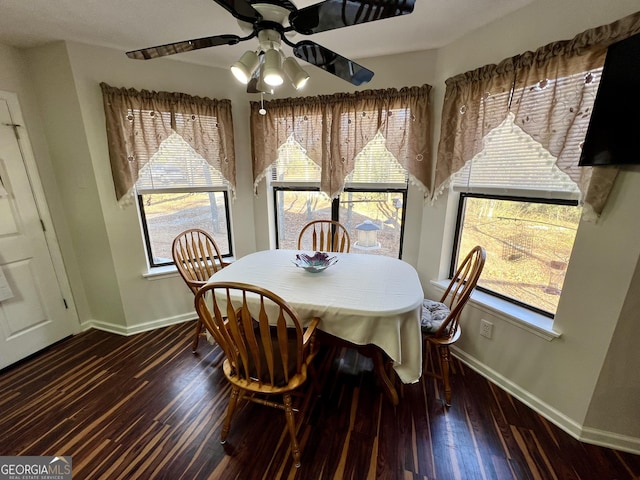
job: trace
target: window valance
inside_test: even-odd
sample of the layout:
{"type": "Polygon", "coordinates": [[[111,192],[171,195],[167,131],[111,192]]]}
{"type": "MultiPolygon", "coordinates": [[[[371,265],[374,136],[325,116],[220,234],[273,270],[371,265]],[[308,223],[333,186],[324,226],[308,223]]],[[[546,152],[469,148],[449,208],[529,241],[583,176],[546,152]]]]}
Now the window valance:
{"type": "Polygon", "coordinates": [[[106,121],[107,136],[112,173],[118,202],[122,205],[128,201],[142,169],[158,152],[165,141],[171,136],[177,134],[227,181],[232,194],[235,192],[235,160],[231,100],[217,100],[178,93],[162,92],[117,88],[101,83],[106,121]]]}
{"type": "Polygon", "coordinates": [[[271,166],[278,158],[278,149],[288,141],[295,141],[304,149],[306,154],[321,170],[321,190],[333,198],[343,190],[345,179],[353,170],[356,156],[378,133],[384,137],[386,148],[408,172],[411,181],[430,193],[431,162],[430,115],[429,107],[431,86],[425,85],[421,87],[410,87],[399,89],[373,90],[324,96],[282,99],[265,102],[266,115],[260,115],[261,102],[251,102],[251,123],[254,188],[266,176],[271,166]]]}
{"type": "Polygon", "coordinates": [[[476,70],[447,79],[432,199],[436,198],[451,182],[452,176],[483,150],[487,136],[492,130],[504,123],[508,115],[512,116],[515,125],[543,147],[555,160],[555,165],[578,185],[587,212],[601,213],[618,172],[616,167],[581,168],[577,166],[581,145],[585,135],[607,48],[610,44],[640,32],[640,11],[608,25],[588,30],[569,40],[552,43],[537,49],[476,70]]]}

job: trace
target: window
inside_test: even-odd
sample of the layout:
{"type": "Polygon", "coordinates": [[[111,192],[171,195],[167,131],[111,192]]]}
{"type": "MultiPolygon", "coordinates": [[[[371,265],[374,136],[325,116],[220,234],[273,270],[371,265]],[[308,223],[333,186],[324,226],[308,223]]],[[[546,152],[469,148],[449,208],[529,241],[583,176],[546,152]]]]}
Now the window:
{"type": "Polygon", "coordinates": [[[279,157],[271,169],[271,185],[274,195],[277,248],[296,249],[299,231],[310,221],[320,219],[330,219],[340,221],[347,229],[351,238],[351,252],[391,256],[401,258],[404,221],[404,207],[407,197],[407,173],[386,148],[384,138],[378,133],[356,157],[354,170],[348,175],[343,192],[333,200],[320,191],[320,168],[306,156],[302,147],[291,138],[279,149],[279,157]]]}
{"type": "Polygon", "coordinates": [[[274,229],[277,248],[296,248],[298,235],[304,225],[314,219],[333,219],[348,227],[351,239],[351,251],[401,258],[408,180],[427,193],[431,176],[429,95],[431,86],[418,87],[406,87],[401,89],[369,90],[360,92],[276,100],[251,103],[251,124],[253,156],[254,188],[264,179],[273,193],[274,229]]]}
{"type": "Polygon", "coordinates": [[[450,185],[463,194],[461,198],[453,259],[454,265],[471,243],[483,241],[487,244],[487,258],[480,282],[481,288],[554,317],[579,219],[592,222],[603,212],[618,172],[617,168],[581,168],[579,158],[600,81],[608,46],[637,32],[637,18],[626,17],[611,24],[584,31],[569,40],[562,40],[447,79],[432,199],[434,199],[450,185]]]}
{"type": "Polygon", "coordinates": [[[171,250],[173,239],[182,232],[190,228],[201,228],[212,234],[224,258],[232,255],[231,231],[229,219],[228,193],[225,179],[183,140],[181,136],[174,133],[163,142],[157,152],[140,172],[136,187],[142,226],[150,267],[155,267],[173,264],[171,250]]]}
{"type": "Polygon", "coordinates": [[[214,236],[223,256],[232,255],[228,194],[235,192],[235,163],[233,137],[233,125],[230,100],[217,100],[174,92],[139,91],[129,88],[117,88],[101,83],[105,113],[110,160],[117,200],[122,207],[137,200],[150,268],[173,264],[171,250],[173,239],[188,228],[202,228],[214,236]]]}
{"type": "Polygon", "coordinates": [[[137,198],[149,265],[153,267],[173,264],[171,249],[174,237],[190,228],[202,228],[214,236],[223,256],[232,255],[228,194],[235,191],[235,161],[233,141],[233,123],[230,100],[217,100],[174,92],[137,91],[131,88],[115,88],[101,82],[107,130],[107,139],[116,198],[121,206],[125,206],[137,198]]]}
{"type": "Polygon", "coordinates": [[[552,318],[557,308],[582,209],[578,206],[576,201],[557,199],[542,200],[533,198],[472,194],[462,194],[458,211],[456,252],[453,259],[450,276],[454,273],[455,267],[475,245],[481,245],[487,250],[487,260],[477,286],[478,289],[528,308],[552,318]]]}
{"type": "Polygon", "coordinates": [[[456,266],[475,245],[481,245],[487,250],[487,260],[477,288],[550,317],[555,315],[582,210],[578,205],[578,188],[555,164],[547,151],[513,123],[513,116],[509,115],[506,120],[486,137],[483,150],[455,175],[452,183],[454,190],[462,191],[458,210],[455,246],[450,275],[454,272],[456,266]]]}

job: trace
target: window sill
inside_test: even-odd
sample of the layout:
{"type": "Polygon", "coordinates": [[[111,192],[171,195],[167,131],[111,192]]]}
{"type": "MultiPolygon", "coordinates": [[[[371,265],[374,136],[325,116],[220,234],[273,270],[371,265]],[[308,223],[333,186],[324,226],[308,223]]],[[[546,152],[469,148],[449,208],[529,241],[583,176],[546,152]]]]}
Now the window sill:
{"type": "MultiPolygon", "coordinates": [[[[469,302],[479,309],[540,337],[548,341],[561,337],[561,333],[553,329],[553,319],[544,316],[522,307],[480,291],[474,290],[469,302]]],[[[432,285],[442,292],[444,292],[449,284],[449,280],[442,280],[440,281],[431,281],[432,285]]]]}
{"type": "MultiPolygon", "coordinates": [[[[156,267],[152,267],[147,270],[144,274],[143,272],[142,277],[148,280],[157,280],[165,278],[172,277],[178,275],[177,268],[173,265],[167,265],[169,266],[156,267]]],[[[231,263],[235,261],[235,257],[224,258],[225,262],[231,263]]]]}
{"type": "Polygon", "coordinates": [[[177,269],[174,264],[169,266],[157,267],[148,268],[147,272],[141,275],[148,280],[156,280],[177,275],[178,275],[177,269]]]}

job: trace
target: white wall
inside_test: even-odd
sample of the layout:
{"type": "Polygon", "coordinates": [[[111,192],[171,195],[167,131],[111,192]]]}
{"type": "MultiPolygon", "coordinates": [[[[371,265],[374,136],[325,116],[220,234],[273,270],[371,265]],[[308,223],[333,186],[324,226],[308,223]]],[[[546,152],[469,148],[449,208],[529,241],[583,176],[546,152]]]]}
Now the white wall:
{"type": "Polygon", "coordinates": [[[44,128],[57,182],[61,193],[63,207],[69,226],[73,243],[73,251],[80,265],[81,277],[91,312],[84,322],[97,320],[123,328],[126,323],[112,260],[112,253],[106,237],[107,226],[96,195],[96,177],[91,166],[91,157],[87,142],[87,135],[80,108],[80,102],[71,71],[67,48],[63,42],[57,42],[44,47],[32,49],[26,53],[39,107],[42,114],[44,128]]]}
{"type": "Polygon", "coordinates": [[[640,358],[637,341],[640,336],[640,313],[640,261],[636,265],[631,287],[625,300],[618,323],[593,396],[585,422],[592,429],[619,432],[627,432],[628,414],[638,411],[638,399],[640,399],[640,384],[634,380],[634,374],[640,370],[640,358]]]}
{"type": "MultiPolygon", "coordinates": [[[[45,132],[52,146],[40,149],[42,158],[50,153],[53,172],[63,187],[53,201],[59,222],[70,221],[68,245],[78,249],[77,256],[68,247],[64,259],[77,264],[76,285],[86,285],[90,312],[82,317],[107,328],[128,333],[193,317],[192,297],[177,275],[150,281],[141,277],[147,266],[135,208],[120,209],[116,204],[109,165],[99,82],[118,87],[185,92],[194,95],[232,99],[238,180],[237,198],[232,207],[232,224],[237,256],[269,247],[268,218],[264,189],[254,198],[252,186],[248,116],[250,96],[234,83],[228,70],[188,64],[171,58],[142,62],[127,59],[122,52],[68,42],[26,51],[32,77],[38,80],[27,101],[38,107],[45,118],[39,137],[45,132]],[[83,226],[87,216],[97,230],[96,247],[83,246],[83,226]],[[75,118],[58,124],[55,110],[66,107],[56,98],[61,92],[75,118]],[[67,179],[81,174],[82,192],[71,192],[67,179]],[[103,289],[114,302],[98,300],[95,294],[103,289]],[[78,145],[66,145],[79,135],[78,145]],[[100,256],[97,269],[92,257],[100,256]],[[46,57],[58,59],[53,65],[46,57]]],[[[638,355],[627,344],[619,355],[616,342],[624,342],[627,334],[637,332],[632,299],[638,286],[636,268],[640,254],[640,233],[635,208],[640,202],[640,171],[631,169],[623,173],[600,223],[580,226],[557,317],[557,327],[563,334],[559,340],[547,341],[505,321],[500,317],[471,305],[465,313],[465,333],[458,345],[465,360],[577,436],[640,451],[640,422],[633,401],[621,396],[602,402],[605,391],[637,393],[640,382],[625,365],[639,365],[638,355]],[[481,316],[494,322],[494,337],[490,341],[476,334],[481,316]]],[[[359,61],[377,72],[368,89],[433,84],[434,151],[437,143],[445,78],[557,40],[569,38],[586,29],[615,20],[637,9],[637,0],[563,0],[539,0],[528,7],[475,32],[436,52],[421,52],[359,61]]],[[[429,281],[443,277],[450,249],[453,201],[444,197],[433,206],[425,205],[412,188],[405,237],[405,259],[417,267],[427,296],[438,296],[429,281]]],[[[312,68],[312,82],[305,95],[354,90],[348,84],[312,68]]],[[[5,83],[19,89],[26,77],[23,58],[8,62],[14,72],[5,83]]],[[[58,187],[47,184],[46,188],[55,197],[58,187]]],[[[281,96],[292,96],[292,91],[282,90],[281,96]]],[[[0,48],[0,62],[8,54],[0,48]]]]}

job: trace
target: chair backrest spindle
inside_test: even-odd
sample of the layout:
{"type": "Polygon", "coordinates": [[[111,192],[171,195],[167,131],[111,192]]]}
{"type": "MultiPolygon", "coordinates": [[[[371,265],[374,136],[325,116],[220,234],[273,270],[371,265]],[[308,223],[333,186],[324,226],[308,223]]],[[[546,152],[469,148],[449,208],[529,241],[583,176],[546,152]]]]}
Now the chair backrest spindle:
{"type": "Polygon", "coordinates": [[[451,281],[440,300],[440,302],[447,304],[451,312],[448,317],[435,334],[435,336],[443,335],[446,331],[450,335],[454,335],[458,327],[460,315],[465,305],[477,283],[484,266],[486,258],[486,252],[484,248],[480,246],[476,246],[469,252],[460,264],[451,281]]]}
{"type": "Polygon", "coordinates": [[[303,227],[299,235],[298,242],[298,250],[310,250],[328,252],[349,252],[350,248],[350,237],[347,230],[340,222],[328,220],[316,220],[309,223],[303,227]],[[305,237],[310,234],[311,240],[311,245],[305,242],[305,237]]]}
{"type": "Polygon", "coordinates": [[[204,285],[213,274],[225,265],[222,258],[220,251],[213,237],[207,232],[201,229],[194,228],[184,231],[174,239],[172,247],[172,256],[177,269],[181,276],[194,294],[202,285],[204,285]]]}
{"type": "Polygon", "coordinates": [[[225,353],[232,371],[245,382],[277,387],[289,382],[292,377],[301,372],[303,357],[303,332],[297,315],[283,299],[263,288],[235,282],[214,282],[206,285],[196,294],[195,305],[205,325],[225,353]]]}

